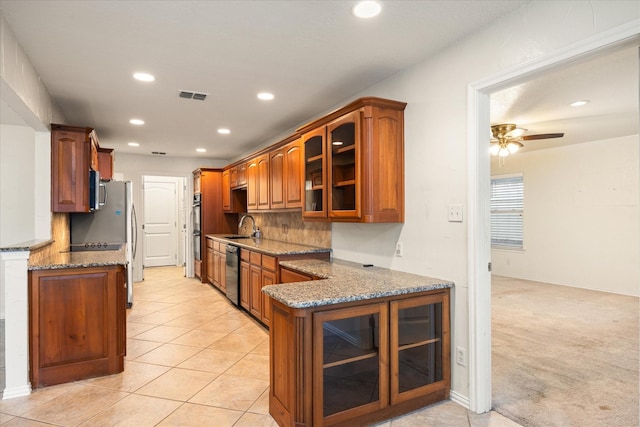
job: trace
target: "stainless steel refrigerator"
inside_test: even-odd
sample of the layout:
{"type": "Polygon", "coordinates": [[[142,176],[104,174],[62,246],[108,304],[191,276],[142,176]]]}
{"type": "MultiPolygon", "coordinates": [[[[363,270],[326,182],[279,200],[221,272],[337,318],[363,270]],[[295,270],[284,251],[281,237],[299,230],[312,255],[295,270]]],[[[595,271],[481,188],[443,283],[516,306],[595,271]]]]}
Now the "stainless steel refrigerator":
{"type": "Polygon", "coordinates": [[[115,250],[120,249],[124,244],[127,260],[127,303],[130,308],[133,303],[133,273],[134,265],[133,261],[136,255],[137,245],[137,224],[133,202],[132,185],[130,181],[110,181],[101,183],[101,191],[99,203],[99,209],[89,213],[70,213],[71,251],[92,251],[115,250]]]}

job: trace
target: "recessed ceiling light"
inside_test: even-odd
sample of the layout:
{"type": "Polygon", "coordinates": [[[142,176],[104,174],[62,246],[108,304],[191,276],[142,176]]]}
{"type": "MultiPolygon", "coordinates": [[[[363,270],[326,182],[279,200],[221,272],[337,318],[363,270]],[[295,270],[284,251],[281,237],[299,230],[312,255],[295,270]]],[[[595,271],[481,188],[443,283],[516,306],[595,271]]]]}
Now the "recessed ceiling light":
{"type": "Polygon", "coordinates": [[[274,95],[272,93],[264,92],[260,92],[262,93],[258,93],[257,96],[260,100],[272,100],[274,99],[274,95]]]}
{"type": "Polygon", "coordinates": [[[202,148],[197,148],[196,151],[200,153],[203,153],[207,151],[206,149],[202,148]]]}
{"type": "Polygon", "coordinates": [[[129,142],[128,145],[134,147],[138,147],[140,144],[136,142],[129,142]]]}
{"type": "Polygon", "coordinates": [[[570,106],[575,107],[583,106],[590,102],[587,100],[578,100],[580,101],[576,101],[570,104],[570,106]]]}
{"type": "Polygon", "coordinates": [[[339,146],[345,144],[341,141],[333,141],[332,144],[336,146],[339,146]]]}
{"type": "Polygon", "coordinates": [[[151,82],[155,80],[154,76],[148,73],[141,72],[137,72],[133,74],[133,77],[137,80],[147,82],[151,82]]]}
{"type": "Polygon", "coordinates": [[[220,128],[216,131],[220,134],[230,134],[230,130],[226,128],[220,128]]]}
{"type": "Polygon", "coordinates": [[[130,124],[137,125],[143,125],[145,122],[143,120],[134,118],[129,121],[130,124]]]}
{"type": "Polygon", "coordinates": [[[367,0],[365,1],[361,1],[353,7],[352,12],[356,17],[361,18],[371,18],[377,16],[381,11],[382,7],[380,3],[376,1],[367,0]]]}

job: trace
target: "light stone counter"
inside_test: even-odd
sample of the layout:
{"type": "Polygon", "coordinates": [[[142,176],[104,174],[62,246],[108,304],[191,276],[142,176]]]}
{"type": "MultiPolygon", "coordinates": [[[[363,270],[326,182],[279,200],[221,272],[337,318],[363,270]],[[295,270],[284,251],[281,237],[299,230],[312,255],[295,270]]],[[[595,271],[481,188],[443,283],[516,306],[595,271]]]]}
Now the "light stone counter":
{"type": "Polygon", "coordinates": [[[306,308],[399,295],[422,292],[453,287],[454,283],[450,281],[391,270],[379,267],[366,267],[361,264],[335,259],[331,262],[316,260],[303,260],[281,261],[280,265],[296,271],[323,279],[310,281],[266,286],[261,289],[264,293],[286,305],[293,308],[306,308]]]}
{"type": "Polygon", "coordinates": [[[127,265],[126,253],[124,248],[120,250],[102,251],[61,252],[50,256],[42,260],[28,266],[29,270],[47,270],[71,268],[93,267],[97,267],[119,265],[127,265]]]}
{"type": "Polygon", "coordinates": [[[291,243],[268,239],[257,239],[249,237],[231,239],[224,237],[230,234],[223,235],[205,235],[207,237],[226,244],[230,244],[244,248],[274,256],[303,254],[322,253],[330,253],[332,249],[315,246],[291,243]]]}

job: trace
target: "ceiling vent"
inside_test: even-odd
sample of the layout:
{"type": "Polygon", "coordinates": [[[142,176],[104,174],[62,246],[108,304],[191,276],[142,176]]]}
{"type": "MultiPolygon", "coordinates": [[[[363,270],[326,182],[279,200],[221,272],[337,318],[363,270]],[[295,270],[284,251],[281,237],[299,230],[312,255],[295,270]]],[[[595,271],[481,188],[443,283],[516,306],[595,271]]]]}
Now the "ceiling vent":
{"type": "Polygon", "coordinates": [[[205,100],[208,94],[204,93],[200,93],[191,91],[180,91],[179,93],[179,97],[181,98],[197,100],[205,100]]]}
{"type": "Polygon", "coordinates": [[[166,152],[153,151],[152,154],[156,155],[160,155],[163,156],[167,154],[166,152]]]}

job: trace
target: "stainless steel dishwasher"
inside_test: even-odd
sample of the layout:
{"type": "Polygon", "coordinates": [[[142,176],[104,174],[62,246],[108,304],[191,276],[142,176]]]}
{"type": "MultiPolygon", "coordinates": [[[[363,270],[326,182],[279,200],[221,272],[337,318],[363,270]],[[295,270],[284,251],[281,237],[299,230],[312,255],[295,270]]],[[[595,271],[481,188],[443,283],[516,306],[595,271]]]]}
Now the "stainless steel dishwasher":
{"type": "Polygon", "coordinates": [[[240,294],[239,258],[240,254],[239,247],[227,243],[226,250],[226,297],[234,304],[239,306],[240,294]]]}

